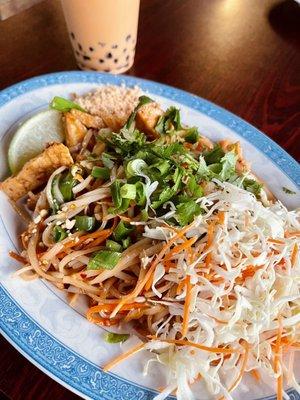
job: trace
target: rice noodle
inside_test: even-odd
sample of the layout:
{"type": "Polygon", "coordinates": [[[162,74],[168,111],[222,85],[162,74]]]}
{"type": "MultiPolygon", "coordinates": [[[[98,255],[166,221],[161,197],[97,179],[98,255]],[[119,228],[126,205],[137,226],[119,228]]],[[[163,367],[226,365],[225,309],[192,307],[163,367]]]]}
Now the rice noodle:
{"type": "Polygon", "coordinates": [[[47,183],[45,190],[47,200],[51,208],[55,207],[54,206],[52,192],[52,186],[54,177],[64,171],[66,168],[67,167],[63,166],[55,170],[51,175],[47,183]]]}
{"type": "Polygon", "coordinates": [[[90,174],[88,177],[84,179],[81,183],[77,184],[72,190],[74,194],[76,194],[80,192],[86,188],[87,188],[91,181],[92,181],[93,178],[90,174]]]}

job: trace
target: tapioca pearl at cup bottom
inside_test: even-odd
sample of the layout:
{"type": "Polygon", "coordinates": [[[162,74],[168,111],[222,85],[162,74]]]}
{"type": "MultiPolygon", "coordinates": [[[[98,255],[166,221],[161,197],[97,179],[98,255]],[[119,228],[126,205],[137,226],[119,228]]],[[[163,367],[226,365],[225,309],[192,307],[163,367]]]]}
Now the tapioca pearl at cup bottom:
{"type": "Polygon", "coordinates": [[[94,48],[90,46],[89,49],[92,53],[94,50],[94,48]]]}

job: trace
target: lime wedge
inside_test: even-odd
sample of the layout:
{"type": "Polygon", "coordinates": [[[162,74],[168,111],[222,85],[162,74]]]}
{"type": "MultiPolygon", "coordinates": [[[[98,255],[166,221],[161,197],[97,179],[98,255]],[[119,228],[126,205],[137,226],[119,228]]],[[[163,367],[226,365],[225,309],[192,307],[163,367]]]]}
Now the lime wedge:
{"type": "Polygon", "coordinates": [[[51,142],[62,142],[64,139],[63,129],[61,113],[55,110],[45,110],[36,114],[24,122],[16,131],[8,149],[8,162],[12,173],[18,172],[26,162],[42,152],[47,144],[51,142]]]}

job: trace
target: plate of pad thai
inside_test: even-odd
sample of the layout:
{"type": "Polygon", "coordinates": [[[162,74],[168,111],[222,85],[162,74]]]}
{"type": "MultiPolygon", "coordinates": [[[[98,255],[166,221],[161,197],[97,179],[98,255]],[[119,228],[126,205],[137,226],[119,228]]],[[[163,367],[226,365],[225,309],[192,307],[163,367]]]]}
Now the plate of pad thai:
{"type": "Polygon", "coordinates": [[[1,181],[0,211],[1,253],[0,283],[0,327],[4,336],[29,359],[51,376],[84,398],[107,399],[149,399],[162,400],[174,396],[179,400],[226,399],[300,399],[300,252],[299,165],[271,140],[239,118],[200,98],[166,86],[133,78],[94,73],[76,72],[47,75],[17,85],[0,93],[1,181]]]}

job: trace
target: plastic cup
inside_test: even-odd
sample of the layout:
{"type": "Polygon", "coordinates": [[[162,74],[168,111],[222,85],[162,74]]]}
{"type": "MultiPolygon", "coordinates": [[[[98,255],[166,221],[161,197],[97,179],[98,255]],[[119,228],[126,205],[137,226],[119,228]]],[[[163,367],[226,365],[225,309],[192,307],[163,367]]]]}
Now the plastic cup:
{"type": "Polygon", "coordinates": [[[127,71],[132,65],[134,61],[138,22],[140,0],[61,0],[66,22],[77,63],[80,69],[88,70],[103,71],[117,74],[127,71]]]}

